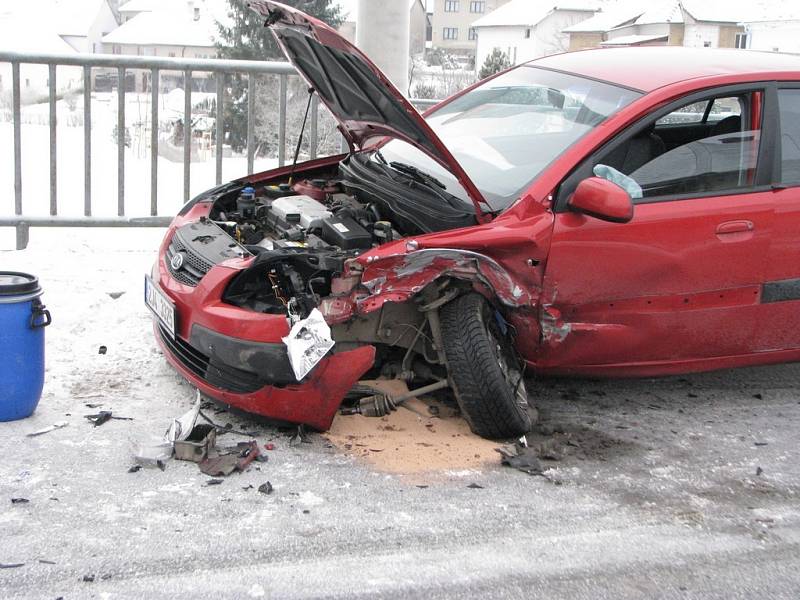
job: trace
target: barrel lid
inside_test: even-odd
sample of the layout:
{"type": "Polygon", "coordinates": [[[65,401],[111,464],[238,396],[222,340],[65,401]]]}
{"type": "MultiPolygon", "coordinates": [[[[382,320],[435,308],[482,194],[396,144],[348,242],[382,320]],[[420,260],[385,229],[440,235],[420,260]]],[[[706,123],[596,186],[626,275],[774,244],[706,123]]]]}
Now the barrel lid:
{"type": "Polygon", "coordinates": [[[40,292],[41,290],[37,277],[26,273],[6,271],[0,271],[0,297],[7,296],[25,295],[40,292]]]}

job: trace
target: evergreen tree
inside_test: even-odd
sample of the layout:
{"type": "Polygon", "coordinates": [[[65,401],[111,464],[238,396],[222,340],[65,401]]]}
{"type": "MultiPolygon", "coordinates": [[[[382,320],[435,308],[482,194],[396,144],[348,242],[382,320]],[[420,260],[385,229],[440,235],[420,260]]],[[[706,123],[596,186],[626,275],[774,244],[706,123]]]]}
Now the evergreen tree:
{"type": "MultiPolygon", "coordinates": [[[[218,24],[219,36],[217,50],[220,58],[243,60],[280,60],[284,58],[269,29],[264,27],[264,17],[252,10],[241,0],[228,0],[228,24],[218,24]]],[[[243,150],[247,143],[247,76],[236,75],[228,79],[226,99],[224,109],[224,122],[229,142],[234,150],[238,152],[243,150]]],[[[335,28],[343,21],[340,7],[332,0],[282,0],[285,4],[293,6],[304,12],[325,22],[335,28]]]]}
{"type": "Polygon", "coordinates": [[[498,48],[494,48],[492,52],[487,57],[479,72],[479,79],[484,79],[511,67],[511,62],[507,55],[498,48]]]}

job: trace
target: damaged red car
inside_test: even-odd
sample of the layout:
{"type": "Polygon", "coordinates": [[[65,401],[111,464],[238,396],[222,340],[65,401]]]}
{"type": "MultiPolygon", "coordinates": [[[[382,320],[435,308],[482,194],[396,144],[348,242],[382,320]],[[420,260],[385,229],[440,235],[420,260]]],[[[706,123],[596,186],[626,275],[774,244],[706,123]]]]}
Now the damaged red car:
{"type": "Polygon", "coordinates": [[[548,57],[517,66],[448,99],[421,116],[366,56],[326,25],[278,2],[252,1],[291,62],[339,122],[350,152],[249,176],[212,189],[186,204],[169,229],[146,287],[146,301],[155,314],[155,334],[171,365],[204,393],[224,403],[271,418],[327,429],[348,392],[364,377],[401,377],[412,387],[449,388],[475,433],[492,438],[514,437],[529,430],[527,375],[649,376],[800,360],[800,58],[739,50],[652,48],[590,50],[548,57]]]}

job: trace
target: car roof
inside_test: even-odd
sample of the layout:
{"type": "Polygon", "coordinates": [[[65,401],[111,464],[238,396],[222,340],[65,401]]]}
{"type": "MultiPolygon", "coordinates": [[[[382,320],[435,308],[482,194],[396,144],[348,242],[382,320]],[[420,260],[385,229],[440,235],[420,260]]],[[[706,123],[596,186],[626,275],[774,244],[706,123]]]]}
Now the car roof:
{"type": "Polygon", "coordinates": [[[653,47],[606,48],[585,50],[554,55],[531,61],[528,65],[542,67],[569,72],[613,83],[645,92],[686,80],[723,75],[741,75],[745,79],[753,76],[758,80],[769,74],[796,72],[800,81],[800,56],[768,52],[762,52],[734,49],[693,48],[663,46],[653,47]]]}

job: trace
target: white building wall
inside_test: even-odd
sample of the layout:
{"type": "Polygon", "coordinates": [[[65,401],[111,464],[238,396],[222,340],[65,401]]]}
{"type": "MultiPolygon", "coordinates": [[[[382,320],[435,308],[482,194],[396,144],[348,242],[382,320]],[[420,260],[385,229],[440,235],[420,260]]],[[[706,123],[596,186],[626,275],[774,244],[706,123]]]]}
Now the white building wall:
{"type": "Polygon", "coordinates": [[[789,22],[776,22],[754,23],[745,25],[745,30],[749,32],[749,48],[754,50],[769,51],[776,51],[789,53],[800,54],[800,21],[791,21],[789,22]]]}
{"type": "Polygon", "coordinates": [[[507,54],[513,64],[518,64],[549,55],[567,51],[569,47],[569,35],[563,33],[563,29],[591,17],[594,13],[583,11],[564,11],[558,10],[551,13],[534,27],[516,26],[480,27],[478,33],[476,60],[476,70],[480,69],[487,57],[496,47],[507,54]]]}
{"type": "MultiPolygon", "coordinates": [[[[47,65],[20,64],[20,92],[23,103],[31,101],[44,99],[48,93],[49,71],[47,65]]],[[[56,86],[58,93],[81,88],[83,80],[81,67],[59,66],[56,73],[56,86]]],[[[0,94],[7,94],[10,102],[12,86],[12,66],[8,63],[0,63],[0,94]]]]}
{"type": "Polygon", "coordinates": [[[696,21],[687,15],[685,15],[684,35],[683,45],[687,47],[710,47],[715,48],[719,47],[719,40],[720,28],[718,24],[705,23],[696,21]]]}

